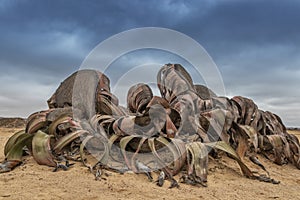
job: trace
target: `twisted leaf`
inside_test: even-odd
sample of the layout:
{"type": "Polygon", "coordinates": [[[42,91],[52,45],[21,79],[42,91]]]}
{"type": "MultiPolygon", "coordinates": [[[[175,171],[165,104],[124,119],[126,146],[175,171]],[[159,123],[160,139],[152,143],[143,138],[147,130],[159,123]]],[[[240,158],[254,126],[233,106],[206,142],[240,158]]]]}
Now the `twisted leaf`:
{"type": "Polygon", "coordinates": [[[187,154],[188,174],[190,176],[194,175],[194,179],[200,183],[206,182],[207,180],[207,175],[208,169],[207,171],[208,163],[208,152],[206,147],[203,143],[199,142],[193,142],[186,144],[187,154]]]}
{"type": "Polygon", "coordinates": [[[47,134],[41,131],[38,131],[34,136],[32,140],[32,153],[34,158],[37,163],[41,165],[45,165],[53,167],[56,167],[56,162],[54,161],[54,157],[51,151],[50,141],[53,136],[47,134]]]}
{"type": "Polygon", "coordinates": [[[53,148],[53,150],[56,152],[54,153],[58,153],[65,147],[73,141],[78,138],[86,134],[88,134],[90,133],[85,130],[77,130],[77,131],[70,133],[60,138],[55,144],[53,148]]]}
{"type": "Polygon", "coordinates": [[[6,143],[4,149],[4,155],[6,156],[10,150],[11,150],[18,140],[20,136],[24,135],[25,134],[25,130],[22,130],[17,132],[13,135],[12,135],[6,143]]]}
{"type": "Polygon", "coordinates": [[[231,155],[238,163],[242,171],[245,176],[250,178],[254,176],[250,169],[243,163],[241,159],[232,147],[223,141],[219,141],[217,142],[209,143],[205,143],[206,146],[213,148],[218,149],[227,153],[231,155]]]}
{"type": "Polygon", "coordinates": [[[258,137],[257,133],[253,127],[245,125],[243,126],[244,125],[239,125],[240,128],[244,130],[244,131],[248,136],[250,139],[250,143],[252,143],[254,147],[256,153],[258,149],[258,137]]]}
{"type": "Polygon", "coordinates": [[[143,83],[139,83],[131,87],[128,92],[127,97],[127,106],[129,110],[133,113],[142,113],[146,108],[146,107],[150,101],[152,99],[153,95],[151,88],[147,85],[143,83]]]}
{"type": "Polygon", "coordinates": [[[42,111],[34,113],[28,117],[28,118],[25,131],[26,131],[26,133],[32,134],[36,132],[42,128],[46,127],[48,124],[47,117],[46,119],[47,114],[52,110],[45,110],[47,111],[42,111]]]}
{"type": "Polygon", "coordinates": [[[164,137],[158,137],[156,140],[161,143],[165,145],[171,152],[173,155],[173,159],[174,165],[172,169],[172,174],[174,175],[178,174],[185,163],[187,154],[186,151],[184,142],[181,140],[173,138],[172,139],[168,139],[164,137]]]}
{"type": "Polygon", "coordinates": [[[140,139],[140,142],[137,149],[136,148],[136,152],[137,154],[141,147],[141,146],[144,142],[146,139],[146,138],[139,136],[135,135],[132,135],[124,137],[120,140],[120,148],[126,164],[128,168],[134,171],[136,171],[136,169],[133,163],[135,162],[130,161],[128,157],[126,152],[126,148],[129,142],[133,140],[134,139],[140,139]]]}
{"type": "Polygon", "coordinates": [[[109,148],[108,143],[102,140],[98,137],[94,136],[89,135],[91,136],[87,136],[83,141],[80,146],[80,154],[83,164],[91,170],[93,170],[98,164],[105,165],[107,164],[109,155],[109,148]],[[104,151],[102,152],[98,151],[100,150],[96,147],[90,145],[89,142],[92,142],[93,139],[98,141],[102,143],[104,147],[104,151]],[[93,158],[94,156],[94,161],[92,162],[90,158],[88,159],[84,150],[85,149],[90,153],[93,158]],[[96,150],[95,152],[93,148],[97,149],[96,150]]]}
{"type": "Polygon", "coordinates": [[[163,137],[160,137],[156,138],[152,138],[148,139],[148,144],[152,152],[152,153],[156,158],[160,167],[166,171],[169,177],[177,174],[183,166],[185,162],[186,156],[186,151],[185,151],[183,142],[177,139],[171,139],[163,137]],[[166,163],[161,157],[158,153],[156,147],[156,141],[160,142],[159,143],[163,144],[162,148],[166,148],[172,153],[173,159],[171,164],[173,164],[173,166],[171,169],[170,163],[166,163]]]}
{"type": "Polygon", "coordinates": [[[6,155],[5,159],[0,165],[0,173],[6,172],[10,171],[20,164],[22,162],[22,158],[24,151],[24,147],[28,145],[29,141],[30,143],[33,137],[33,134],[29,134],[23,133],[16,138],[14,145],[12,145],[6,155]]]}
{"type": "Polygon", "coordinates": [[[57,128],[60,124],[67,123],[72,119],[70,115],[71,114],[63,114],[60,116],[51,123],[49,127],[49,135],[52,135],[56,137],[58,133],[57,132],[57,128]]]}

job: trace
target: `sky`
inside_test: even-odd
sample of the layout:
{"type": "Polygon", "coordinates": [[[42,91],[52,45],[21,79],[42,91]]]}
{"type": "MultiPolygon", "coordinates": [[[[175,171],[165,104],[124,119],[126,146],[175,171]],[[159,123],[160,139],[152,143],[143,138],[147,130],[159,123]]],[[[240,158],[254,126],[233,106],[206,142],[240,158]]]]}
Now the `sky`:
{"type": "MultiPolygon", "coordinates": [[[[279,115],[287,126],[294,127],[300,127],[300,14],[300,1],[294,0],[198,0],[183,1],[161,0],[143,1],[133,0],[97,1],[91,0],[87,1],[13,0],[0,0],[0,117],[27,116],[35,111],[47,109],[46,101],[65,78],[80,68],[83,61],[96,46],[108,38],[121,32],[136,28],[149,27],[159,27],[171,29],[182,33],[195,40],[206,50],[217,66],[223,80],[227,97],[239,95],[253,99],[260,109],[270,111],[279,115]]],[[[185,60],[171,53],[158,50],[148,49],[136,52],[132,52],[117,59],[113,64],[111,75],[122,72],[132,64],[177,62],[188,65],[185,60]]],[[[122,84],[123,91],[127,91],[131,85],[122,84]]],[[[194,78],[194,82],[202,83],[202,79],[194,78]]]]}

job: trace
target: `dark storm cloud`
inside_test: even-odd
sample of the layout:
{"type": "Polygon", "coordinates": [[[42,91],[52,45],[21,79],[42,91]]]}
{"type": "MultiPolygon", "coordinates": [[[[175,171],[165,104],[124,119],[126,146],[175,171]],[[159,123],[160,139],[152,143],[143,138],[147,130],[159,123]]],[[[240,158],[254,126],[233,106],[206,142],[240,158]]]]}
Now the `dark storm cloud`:
{"type": "Polygon", "coordinates": [[[215,1],[216,3],[209,6],[207,12],[202,15],[197,14],[198,8],[201,8],[201,1],[191,11],[188,16],[189,20],[193,23],[186,23],[186,19],[178,23],[178,29],[188,31],[191,36],[196,38],[203,43],[218,45],[218,51],[229,50],[232,48],[237,48],[239,49],[247,45],[251,46],[255,45],[276,44],[288,44],[298,46],[295,42],[299,42],[300,20],[299,10],[300,6],[300,1],[259,1],[255,0],[251,1],[232,1],[215,1]]]}
{"type": "MultiPolygon", "coordinates": [[[[260,1],[256,0],[248,1],[218,0],[196,1],[103,1],[16,1],[2,0],[0,4],[0,85],[0,115],[19,115],[26,116],[34,110],[46,108],[45,101],[55,89],[61,80],[78,68],[85,57],[98,43],[115,34],[133,28],[148,26],[156,26],[170,28],[184,33],[198,41],[210,54],[218,66],[223,77],[228,96],[243,95],[254,99],[262,109],[268,109],[281,115],[286,123],[291,126],[299,126],[300,117],[299,112],[300,84],[298,80],[300,75],[300,13],[300,1],[260,1]]],[[[140,61],[151,61],[156,58],[157,62],[164,61],[167,56],[163,58],[154,53],[146,56],[139,56],[140,61]]],[[[122,59],[117,62],[125,68],[135,61],[122,59]]]]}

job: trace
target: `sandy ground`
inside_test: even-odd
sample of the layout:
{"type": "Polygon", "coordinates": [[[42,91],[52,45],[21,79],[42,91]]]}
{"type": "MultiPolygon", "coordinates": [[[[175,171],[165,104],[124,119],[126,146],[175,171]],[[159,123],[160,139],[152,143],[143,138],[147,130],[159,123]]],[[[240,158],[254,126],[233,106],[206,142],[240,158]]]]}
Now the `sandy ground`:
{"type": "MultiPolygon", "coordinates": [[[[93,175],[80,163],[76,163],[76,165],[67,171],[52,172],[51,168],[38,165],[31,157],[25,158],[25,164],[8,173],[0,174],[0,199],[99,199],[181,199],[226,199],[300,199],[300,171],[291,165],[280,166],[276,165],[265,159],[259,158],[265,165],[274,179],[282,181],[279,185],[275,185],[248,179],[242,176],[236,162],[224,156],[221,160],[210,160],[209,165],[208,188],[180,184],[179,188],[168,189],[169,183],[167,180],[164,186],[160,188],[153,182],[149,182],[145,175],[128,174],[121,175],[110,171],[107,180],[95,181],[93,175]]],[[[4,144],[11,135],[19,129],[11,128],[0,128],[0,160],[4,160],[3,150],[4,144]]],[[[293,132],[300,136],[300,131],[293,132]]],[[[257,168],[254,166],[250,165],[252,170],[257,168]]]]}

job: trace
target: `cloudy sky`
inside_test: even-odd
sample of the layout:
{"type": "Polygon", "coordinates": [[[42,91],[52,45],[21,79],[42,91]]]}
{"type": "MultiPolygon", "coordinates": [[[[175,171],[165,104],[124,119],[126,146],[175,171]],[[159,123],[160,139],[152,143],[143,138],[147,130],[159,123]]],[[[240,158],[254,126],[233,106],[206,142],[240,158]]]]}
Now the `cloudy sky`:
{"type": "MultiPolygon", "coordinates": [[[[280,115],[287,126],[300,126],[300,8],[300,1],[294,0],[269,0],[235,0],[174,1],[168,0],[139,1],[135,0],[103,1],[74,1],[2,0],[0,0],[0,116],[16,116],[27,117],[30,113],[47,108],[46,101],[51,95],[62,80],[74,71],[78,70],[86,56],[100,43],[111,36],[130,29],[145,27],[161,27],[176,30],[192,38],[202,45],[217,65],[223,79],[227,96],[243,95],[252,99],[258,104],[260,109],[272,111],[280,115]]],[[[128,68],[130,64],[177,62],[181,62],[177,55],[157,50],[146,50],[125,55],[116,60],[114,64],[115,73],[122,72],[123,68],[128,68]]],[[[195,83],[203,81],[194,79],[195,83]]],[[[123,85],[125,91],[127,86],[123,85]]]]}

